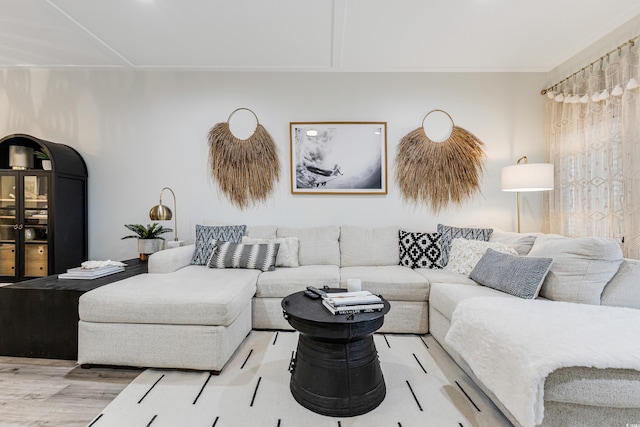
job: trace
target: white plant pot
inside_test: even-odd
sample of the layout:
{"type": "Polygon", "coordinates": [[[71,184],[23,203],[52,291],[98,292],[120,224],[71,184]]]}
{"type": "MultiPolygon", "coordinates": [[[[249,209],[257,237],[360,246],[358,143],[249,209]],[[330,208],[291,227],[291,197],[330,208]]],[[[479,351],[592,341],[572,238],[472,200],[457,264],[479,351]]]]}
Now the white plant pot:
{"type": "Polygon", "coordinates": [[[43,170],[50,170],[52,169],[52,165],[51,160],[42,160],[42,166],[43,170]]]}
{"type": "Polygon", "coordinates": [[[138,239],[138,249],[140,254],[148,255],[156,252],[160,250],[161,239],[138,239]]]}

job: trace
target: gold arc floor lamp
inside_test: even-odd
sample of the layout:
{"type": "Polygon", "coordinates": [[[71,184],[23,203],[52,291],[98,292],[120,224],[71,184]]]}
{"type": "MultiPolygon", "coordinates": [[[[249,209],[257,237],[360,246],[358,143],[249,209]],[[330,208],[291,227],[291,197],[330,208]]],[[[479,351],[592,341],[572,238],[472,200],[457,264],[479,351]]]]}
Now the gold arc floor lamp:
{"type": "Polygon", "coordinates": [[[164,187],[161,191],[159,199],[159,204],[152,207],[149,213],[150,219],[155,221],[160,220],[169,220],[174,219],[174,232],[175,236],[174,241],[178,243],[177,219],[176,198],[175,194],[172,189],[168,187],[164,187]],[[162,195],[165,190],[170,191],[173,196],[174,204],[174,208],[173,213],[170,208],[162,204],[162,195]]]}
{"type": "Polygon", "coordinates": [[[549,163],[533,163],[529,164],[526,156],[522,156],[517,160],[516,165],[503,167],[501,177],[501,185],[502,191],[513,192],[517,192],[517,230],[520,234],[520,192],[548,191],[553,190],[554,184],[554,165],[549,163]]]}

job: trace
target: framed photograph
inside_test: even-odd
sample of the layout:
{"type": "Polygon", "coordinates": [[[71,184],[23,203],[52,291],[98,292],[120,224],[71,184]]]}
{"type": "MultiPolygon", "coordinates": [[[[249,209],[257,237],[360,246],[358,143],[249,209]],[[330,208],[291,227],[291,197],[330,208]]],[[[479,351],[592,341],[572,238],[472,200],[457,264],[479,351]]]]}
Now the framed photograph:
{"type": "Polygon", "coordinates": [[[291,193],[296,194],[387,194],[387,169],[386,122],[290,122],[291,162],[291,193]]]}

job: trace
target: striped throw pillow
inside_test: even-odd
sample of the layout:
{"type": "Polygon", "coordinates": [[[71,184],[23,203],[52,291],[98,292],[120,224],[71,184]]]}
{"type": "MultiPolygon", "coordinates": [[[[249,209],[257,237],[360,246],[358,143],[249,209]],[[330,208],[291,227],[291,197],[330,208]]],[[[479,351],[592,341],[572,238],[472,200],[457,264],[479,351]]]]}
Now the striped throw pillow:
{"type": "Polygon", "coordinates": [[[210,268],[234,268],[257,269],[264,271],[271,271],[275,270],[276,257],[280,246],[278,243],[256,244],[240,244],[224,241],[214,241],[212,242],[213,248],[212,253],[208,260],[207,265],[210,268]]]}

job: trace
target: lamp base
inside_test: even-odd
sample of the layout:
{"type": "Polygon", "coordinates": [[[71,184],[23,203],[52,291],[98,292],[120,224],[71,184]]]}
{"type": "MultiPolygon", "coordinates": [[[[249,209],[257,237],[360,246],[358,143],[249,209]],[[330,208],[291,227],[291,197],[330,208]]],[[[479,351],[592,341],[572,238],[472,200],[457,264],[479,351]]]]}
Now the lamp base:
{"type": "Polygon", "coordinates": [[[185,241],[184,240],[180,240],[178,241],[166,241],[166,248],[168,249],[184,246],[185,241]]]}

